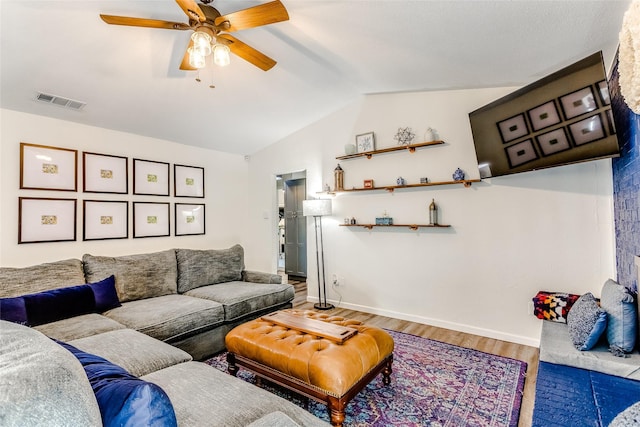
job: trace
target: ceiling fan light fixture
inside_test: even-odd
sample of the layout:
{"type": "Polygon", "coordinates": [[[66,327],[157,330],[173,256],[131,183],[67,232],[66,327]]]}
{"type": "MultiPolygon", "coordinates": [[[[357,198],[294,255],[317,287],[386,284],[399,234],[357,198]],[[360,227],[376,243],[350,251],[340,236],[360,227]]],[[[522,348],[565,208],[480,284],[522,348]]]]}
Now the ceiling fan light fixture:
{"type": "Polygon", "coordinates": [[[203,31],[195,31],[191,36],[193,43],[193,47],[203,58],[211,54],[211,47],[212,37],[207,33],[203,31]]]}
{"type": "Polygon", "coordinates": [[[194,68],[198,69],[203,68],[206,66],[206,56],[201,55],[199,51],[196,48],[192,47],[188,49],[189,57],[189,65],[194,68]]]}
{"type": "Polygon", "coordinates": [[[230,51],[229,47],[223,44],[216,43],[213,48],[213,59],[215,64],[219,66],[224,66],[229,65],[230,61],[230,51]]]}

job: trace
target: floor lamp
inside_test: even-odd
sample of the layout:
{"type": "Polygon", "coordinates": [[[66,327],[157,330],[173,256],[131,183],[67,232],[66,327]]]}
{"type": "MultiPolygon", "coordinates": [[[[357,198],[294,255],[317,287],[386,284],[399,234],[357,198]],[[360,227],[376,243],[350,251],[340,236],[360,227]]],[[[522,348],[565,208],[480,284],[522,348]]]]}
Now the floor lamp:
{"type": "Polygon", "coordinates": [[[330,199],[317,199],[313,200],[303,200],[303,216],[313,216],[315,228],[316,252],[317,273],[318,287],[318,296],[319,302],[314,304],[314,308],[321,310],[327,310],[335,307],[331,304],[327,303],[326,296],[326,286],[324,262],[324,255],[322,233],[322,216],[331,215],[332,208],[330,199]],[[321,299],[320,272],[322,267],[322,297],[321,299]],[[318,229],[320,234],[318,239],[318,229]]]}

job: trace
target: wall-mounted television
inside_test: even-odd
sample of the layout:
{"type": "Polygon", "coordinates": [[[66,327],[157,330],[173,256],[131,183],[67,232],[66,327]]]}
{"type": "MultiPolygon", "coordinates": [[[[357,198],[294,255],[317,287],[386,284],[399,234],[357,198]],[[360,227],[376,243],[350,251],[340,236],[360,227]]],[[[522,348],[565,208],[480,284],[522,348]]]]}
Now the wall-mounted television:
{"type": "Polygon", "coordinates": [[[586,161],[619,156],[619,148],[610,103],[610,99],[602,52],[598,52],[472,112],[469,116],[481,179],[500,176],[586,161]]]}

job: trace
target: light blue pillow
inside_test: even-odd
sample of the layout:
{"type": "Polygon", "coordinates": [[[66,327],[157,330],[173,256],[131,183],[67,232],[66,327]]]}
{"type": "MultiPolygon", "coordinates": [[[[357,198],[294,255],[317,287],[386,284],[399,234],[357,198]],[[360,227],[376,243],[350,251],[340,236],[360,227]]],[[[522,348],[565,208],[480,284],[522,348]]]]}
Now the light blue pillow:
{"type": "Polygon", "coordinates": [[[590,293],[586,293],[579,298],[572,307],[567,316],[567,324],[570,337],[574,346],[579,350],[584,351],[592,349],[596,344],[606,329],[607,323],[607,314],[604,310],[600,308],[594,296],[590,293]]]}
{"type": "Polygon", "coordinates": [[[624,357],[624,354],[632,352],[635,346],[638,325],[637,324],[637,307],[635,303],[635,299],[631,292],[625,287],[610,279],[604,283],[601,295],[601,308],[605,310],[607,314],[607,328],[606,335],[610,346],[610,350],[614,355],[624,357]]]}

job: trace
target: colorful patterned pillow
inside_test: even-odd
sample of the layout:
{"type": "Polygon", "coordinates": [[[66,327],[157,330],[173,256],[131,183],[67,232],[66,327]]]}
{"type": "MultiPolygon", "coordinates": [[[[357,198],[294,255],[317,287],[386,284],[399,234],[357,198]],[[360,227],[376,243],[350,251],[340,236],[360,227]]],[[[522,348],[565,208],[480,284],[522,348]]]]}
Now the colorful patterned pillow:
{"type": "Polygon", "coordinates": [[[592,349],[596,344],[606,329],[607,323],[607,313],[599,306],[597,301],[591,293],[586,293],[577,300],[568,314],[567,319],[567,324],[570,337],[574,346],[579,350],[584,351],[592,349]]]}
{"type": "Polygon", "coordinates": [[[540,319],[563,323],[567,323],[567,315],[572,306],[578,299],[580,295],[566,293],[542,291],[539,291],[533,299],[534,307],[534,315],[540,319]]]}

